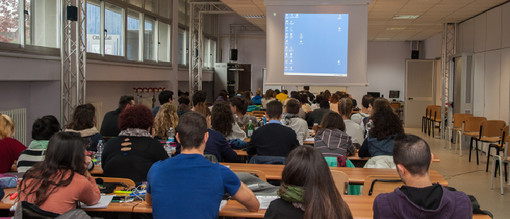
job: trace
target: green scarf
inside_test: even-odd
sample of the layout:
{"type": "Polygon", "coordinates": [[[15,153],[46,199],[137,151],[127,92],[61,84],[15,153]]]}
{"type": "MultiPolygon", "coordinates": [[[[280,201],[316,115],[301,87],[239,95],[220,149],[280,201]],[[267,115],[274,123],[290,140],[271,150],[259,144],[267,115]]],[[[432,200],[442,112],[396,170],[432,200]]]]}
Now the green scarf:
{"type": "Polygon", "coordinates": [[[304,191],[303,187],[289,185],[282,183],[282,184],[277,192],[277,195],[281,197],[284,200],[288,202],[295,203],[303,203],[304,191]]]}

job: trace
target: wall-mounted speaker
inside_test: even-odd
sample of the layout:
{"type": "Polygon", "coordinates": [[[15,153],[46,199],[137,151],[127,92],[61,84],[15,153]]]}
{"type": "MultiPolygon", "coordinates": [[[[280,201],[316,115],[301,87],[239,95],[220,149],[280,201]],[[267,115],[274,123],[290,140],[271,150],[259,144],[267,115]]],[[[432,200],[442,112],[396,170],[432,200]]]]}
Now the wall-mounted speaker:
{"type": "Polygon", "coordinates": [[[411,59],[419,59],[419,50],[412,50],[411,57],[411,59]]]}
{"type": "Polygon", "coordinates": [[[238,50],[236,49],[231,49],[230,54],[230,60],[235,61],[237,61],[238,57],[238,50]]]}
{"type": "Polygon", "coordinates": [[[75,6],[67,6],[66,9],[66,14],[67,20],[73,21],[77,21],[78,19],[78,8],[75,6]]]}

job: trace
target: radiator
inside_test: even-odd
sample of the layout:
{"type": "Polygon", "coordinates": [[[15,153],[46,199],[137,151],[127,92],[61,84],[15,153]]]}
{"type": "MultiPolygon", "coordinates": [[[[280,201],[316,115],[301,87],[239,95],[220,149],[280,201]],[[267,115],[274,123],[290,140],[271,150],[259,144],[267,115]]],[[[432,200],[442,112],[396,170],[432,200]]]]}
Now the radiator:
{"type": "Polygon", "coordinates": [[[0,113],[5,114],[11,117],[13,120],[15,124],[15,134],[14,138],[21,142],[23,145],[27,145],[27,112],[26,108],[21,108],[17,109],[14,109],[2,111],[0,111],[0,113]]]}

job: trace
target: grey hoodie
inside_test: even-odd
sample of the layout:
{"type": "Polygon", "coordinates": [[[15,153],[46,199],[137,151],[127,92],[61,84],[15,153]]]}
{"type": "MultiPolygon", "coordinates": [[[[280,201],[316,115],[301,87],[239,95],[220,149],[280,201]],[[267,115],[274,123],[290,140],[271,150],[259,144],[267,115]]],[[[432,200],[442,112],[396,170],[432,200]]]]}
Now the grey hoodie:
{"type": "Polygon", "coordinates": [[[354,154],[355,150],[350,137],[344,132],[338,129],[321,129],[316,133],[314,140],[314,147],[320,151],[324,156],[348,156],[354,154]]]}

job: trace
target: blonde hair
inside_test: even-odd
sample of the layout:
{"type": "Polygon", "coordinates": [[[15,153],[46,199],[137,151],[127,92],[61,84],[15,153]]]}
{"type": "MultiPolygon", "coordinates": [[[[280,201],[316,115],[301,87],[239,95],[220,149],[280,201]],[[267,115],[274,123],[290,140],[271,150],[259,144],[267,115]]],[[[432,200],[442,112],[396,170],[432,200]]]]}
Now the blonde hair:
{"type": "Polygon", "coordinates": [[[0,113],[0,139],[3,139],[7,137],[13,137],[14,133],[15,124],[11,117],[7,115],[3,114],[0,113]]]}
{"type": "Polygon", "coordinates": [[[179,120],[177,112],[177,106],[176,106],[171,103],[166,103],[161,106],[161,107],[155,118],[154,126],[155,130],[154,136],[160,138],[160,139],[164,139],[168,138],[168,131],[170,127],[175,128],[178,124],[178,120],[179,120]]]}

